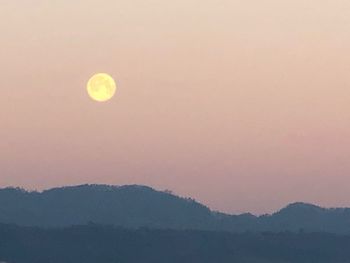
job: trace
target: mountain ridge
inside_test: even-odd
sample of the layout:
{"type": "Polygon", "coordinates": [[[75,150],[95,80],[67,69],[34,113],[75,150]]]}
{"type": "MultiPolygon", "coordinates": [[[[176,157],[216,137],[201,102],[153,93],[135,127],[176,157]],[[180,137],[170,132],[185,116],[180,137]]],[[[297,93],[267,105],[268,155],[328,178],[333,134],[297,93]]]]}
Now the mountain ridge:
{"type": "Polygon", "coordinates": [[[14,187],[8,187],[0,189],[0,223],[12,223],[25,226],[37,226],[52,227],[85,224],[90,222],[113,225],[131,228],[147,227],[156,228],[213,230],[237,232],[252,231],[293,231],[328,232],[346,234],[350,233],[350,208],[324,208],[311,204],[300,202],[292,203],[274,213],[258,216],[248,213],[236,215],[223,213],[211,210],[206,206],[190,198],[179,197],[168,191],[158,191],[151,187],[142,185],[121,185],[84,184],[73,186],[58,187],[40,191],[28,191],[22,188],[14,187]]]}

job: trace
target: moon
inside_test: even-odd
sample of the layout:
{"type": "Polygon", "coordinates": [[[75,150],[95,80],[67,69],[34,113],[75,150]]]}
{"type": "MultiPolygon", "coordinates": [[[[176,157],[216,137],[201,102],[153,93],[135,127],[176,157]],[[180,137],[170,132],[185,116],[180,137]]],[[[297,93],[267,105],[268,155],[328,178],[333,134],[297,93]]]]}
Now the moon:
{"type": "Polygon", "coordinates": [[[116,89],[116,84],[114,80],[109,74],[103,73],[97,73],[90,78],[87,84],[87,90],[90,97],[94,100],[100,102],[104,102],[109,100],[115,95],[116,89]]]}

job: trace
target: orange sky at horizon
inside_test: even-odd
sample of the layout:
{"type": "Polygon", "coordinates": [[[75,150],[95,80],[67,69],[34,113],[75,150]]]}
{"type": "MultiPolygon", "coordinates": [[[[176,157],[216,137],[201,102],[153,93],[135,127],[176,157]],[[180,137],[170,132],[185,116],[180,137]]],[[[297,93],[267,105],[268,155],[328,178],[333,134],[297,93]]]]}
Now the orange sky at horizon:
{"type": "Polygon", "coordinates": [[[234,213],[246,212],[261,213],[274,211],[291,202],[304,201],[326,206],[350,206],[350,161],[350,31],[350,2],[343,0],[307,0],[285,1],[272,0],[168,1],[85,0],[69,1],[15,1],[5,0],[0,3],[0,68],[2,75],[0,103],[0,186],[19,186],[31,189],[43,189],[55,186],[89,183],[126,184],[144,184],[160,189],[169,189],[180,195],[190,196],[214,209],[234,213]],[[106,103],[94,103],[86,94],[86,82],[96,72],[107,72],[115,78],[118,88],[115,97],[106,103]]]}

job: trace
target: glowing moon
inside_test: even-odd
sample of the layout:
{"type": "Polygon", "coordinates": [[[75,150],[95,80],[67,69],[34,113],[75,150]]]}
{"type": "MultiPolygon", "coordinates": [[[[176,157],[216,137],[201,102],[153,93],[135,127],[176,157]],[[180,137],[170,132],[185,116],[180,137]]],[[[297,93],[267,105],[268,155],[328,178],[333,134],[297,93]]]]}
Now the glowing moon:
{"type": "Polygon", "coordinates": [[[116,91],[116,85],[114,79],[109,75],[105,73],[100,73],[93,75],[89,80],[87,84],[87,90],[89,95],[93,100],[101,102],[107,101],[111,99],[114,95],[116,91]]]}

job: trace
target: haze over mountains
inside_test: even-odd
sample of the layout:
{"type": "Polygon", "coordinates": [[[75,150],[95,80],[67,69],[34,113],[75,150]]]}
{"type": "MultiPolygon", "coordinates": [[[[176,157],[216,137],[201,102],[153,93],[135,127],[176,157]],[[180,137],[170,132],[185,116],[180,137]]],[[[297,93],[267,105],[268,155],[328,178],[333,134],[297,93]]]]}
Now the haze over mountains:
{"type": "Polygon", "coordinates": [[[279,232],[283,231],[304,232],[325,232],[341,234],[350,234],[350,208],[342,208],[325,209],[311,204],[299,203],[292,204],[271,215],[255,216],[250,214],[232,215],[212,211],[207,207],[192,199],[179,197],[167,192],[157,191],[149,187],[136,185],[124,186],[92,185],[75,186],[51,189],[41,192],[30,192],[17,188],[10,188],[0,189],[0,223],[6,223],[24,226],[59,227],[92,223],[119,226],[130,228],[138,228],[143,227],[180,230],[184,229],[213,230],[237,232],[256,231],[266,231],[279,232]]]}

